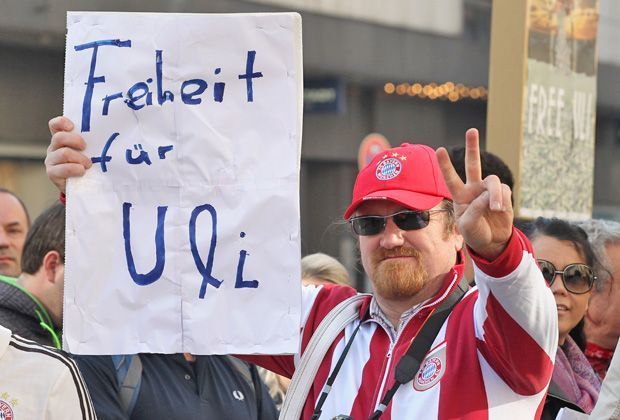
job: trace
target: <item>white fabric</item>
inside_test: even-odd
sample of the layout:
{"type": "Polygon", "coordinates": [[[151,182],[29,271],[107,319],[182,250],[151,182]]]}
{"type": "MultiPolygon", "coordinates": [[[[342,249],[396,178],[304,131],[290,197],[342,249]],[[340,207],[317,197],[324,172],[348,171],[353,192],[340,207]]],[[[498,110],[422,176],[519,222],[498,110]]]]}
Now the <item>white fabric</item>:
{"type": "Polygon", "coordinates": [[[332,342],[346,325],[354,321],[359,315],[359,308],[365,295],[356,295],[341,303],[325,317],[313,335],[293,376],[279,418],[281,420],[294,420],[300,417],[309,390],[314,380],[320,364],[332,342]]]}
{"type": "Polygon", "coordinates": [[[598,400],[590,416],[591,419],[620,419],[620,353],[619,349],[620,341],[619,341],[602,385],[598,400]]]}
{"type": "Polygon", "coordinates": [[[65,420],[80,419],[96,419],[95,413],[86,387],[75,363],[68,357],[55,350],[11,334],[10,330],[0,326],[0,419],[12,419],[16,420],[29,419],[65,420]]]}

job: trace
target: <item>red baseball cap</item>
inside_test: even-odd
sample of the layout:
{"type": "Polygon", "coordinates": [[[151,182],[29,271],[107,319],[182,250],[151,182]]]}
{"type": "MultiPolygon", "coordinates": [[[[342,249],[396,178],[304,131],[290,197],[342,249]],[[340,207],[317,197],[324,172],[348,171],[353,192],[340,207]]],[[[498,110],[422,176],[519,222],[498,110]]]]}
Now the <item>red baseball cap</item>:
{"type": "Polygon", "coordinates": [[[352,201],[344,215],[344,219],[349,219],[360,205],[367,200],[390,200],[411,209],[426,210],[433,208],[445,198],[452,199],[440,169],[434,149],[425,145],[404,143],[397,147],[388,149],[378,155],[364,168],[359,172],[354,187],[352,201]]]}

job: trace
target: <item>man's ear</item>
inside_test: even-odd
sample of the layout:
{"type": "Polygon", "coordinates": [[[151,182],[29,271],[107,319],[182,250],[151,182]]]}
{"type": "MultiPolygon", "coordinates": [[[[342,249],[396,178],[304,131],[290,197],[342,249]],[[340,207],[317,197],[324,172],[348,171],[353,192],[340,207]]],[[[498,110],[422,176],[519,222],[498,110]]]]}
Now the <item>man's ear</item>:
{"type": "Polygon", "coordinates": [[[58,251],[53,250],[46,253],[43,259],[43,269],[45,273],[46,280],[51,283],[56,283],[56,271],[64,264],[58,251]]]}
{"type": "Polygon", "coordinates": [[[456,232],[454,236],[455,240],[455,249],[456,251],[460,251],[463,249],[464,245],[464,240],[463,236],[456,232]]]}
{"type": "Polygon", "coordinates": [[[454,237],[455,241],[455,249],[457,252],[463,249],[464,245],[464,239],[462,235],[460,234],[456,223],[452,223],[452,233],[454,237]]]}

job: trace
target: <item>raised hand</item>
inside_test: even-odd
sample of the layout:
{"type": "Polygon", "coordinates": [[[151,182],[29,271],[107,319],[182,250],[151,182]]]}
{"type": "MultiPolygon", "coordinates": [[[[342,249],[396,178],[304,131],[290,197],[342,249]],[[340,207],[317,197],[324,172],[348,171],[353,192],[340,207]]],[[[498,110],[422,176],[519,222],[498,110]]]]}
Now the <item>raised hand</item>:
{"type": "Polygon", "coordinates": [[[57,117],[49,120],[49,128],[52,135],[45,162],[47,176],[57,187],[61,192],[65,192],[67,178],[85,175],[85,171],[92,166],[91,160],[81,152],[85,149],[86,143],[80,134],[71,131],[74,129],[74,125],[67,117],[57,117]]]}
{"type": "Polygon", "coordinates": [[[479,141],[479,135],[477,129],[469,129],[466,133],[466,144],[465,161],[466,183],[463,183],[453,167],[446,148],[439,148],[436,153],[444,178],[453,198],[459,233],[463,236],[466,243],[475,253],[489,260],[495,259],[504,250],[512,232],[513,214],[510,188],[506,185],[501,183],[497,175],[490,175],[483,180],[481,172],[479,141]]]}

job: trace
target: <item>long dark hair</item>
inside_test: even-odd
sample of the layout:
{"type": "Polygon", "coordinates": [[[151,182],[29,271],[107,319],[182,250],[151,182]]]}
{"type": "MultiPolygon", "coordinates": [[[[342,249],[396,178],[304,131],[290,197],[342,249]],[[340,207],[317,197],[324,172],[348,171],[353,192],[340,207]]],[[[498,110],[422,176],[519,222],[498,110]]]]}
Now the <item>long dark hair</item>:
{"type": "MultiPolygon", "coordinates": [[[[585,231],[578,226],[561,219],[555,218],[547,218],[539,217],[535,221],[525,224],[522,229],[528,238],[532,240],[539,236],[547,236],[552,237],[558,240],[571,242],[578,253],[583,257],[587,265],[593,268],[596,258],[585,231]]],[[[584,318],[568,333],[582,351],[585,349],[586,340],[583,328],[584,326],[584,318]]]]}

